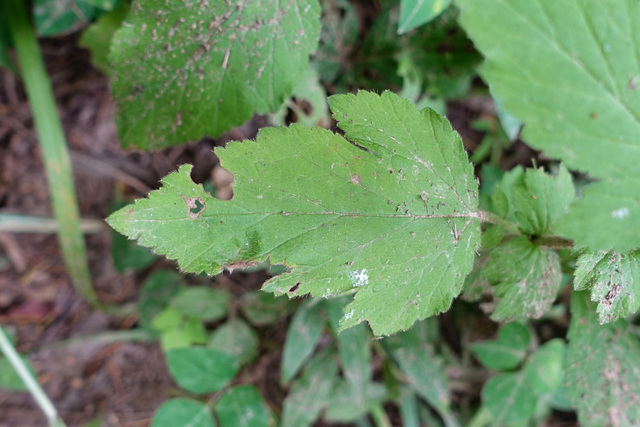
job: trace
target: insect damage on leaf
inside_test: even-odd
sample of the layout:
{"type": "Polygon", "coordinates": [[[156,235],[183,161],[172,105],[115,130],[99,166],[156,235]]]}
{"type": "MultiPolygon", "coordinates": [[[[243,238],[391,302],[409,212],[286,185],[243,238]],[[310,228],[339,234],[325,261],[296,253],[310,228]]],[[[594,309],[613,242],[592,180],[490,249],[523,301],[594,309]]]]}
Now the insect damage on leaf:
{"type": "Polygon", "coordinates": [[[169,0],[158,2],[150,0],[135,0],[124,24],[115,34],[109,59],[112,66],[111,85],[120,114],[116,118],[123,145],[149,149],[179,144],[200,138],[205,135],[216,136],[250,119],[253,113],[274,112],[292,92],[295,84],[307,69],[309,54],[316,48],[320,27],[320,8],[317,0],[293,0],[286,2],[273,1],[169,0]]]}
{"type": "Polygon", "coordinates": [[[356,95],[333,96],[330,103],[334,116],[347,139],[320,128],[309,129],[296,125],[286,128],[267,128],[260,131],[256,141],[235,142],[216,150],[223,167],[235,174],[233,198],[229,202],[213,198],[189,179],[191,165],[182,165],[178,172],[165,177],[161,189],[136,202],[131,216],[118,212],[109,217],[110,224],[119,231],[174,260],[187,272],[217,274],[224,270],[266,261],[287,266],[288,271],[268,281],[263,289],[277,294],[327,296],[355,292],[354,300],[344,309],[343,329],[367,320],[377,335],[385,335],[411,326],[415,321],[446,310],[460,291],[465,277],[471,269],[480,235],[477,184],[459,136],[444,118],[431,110],[420,111],[410,102],[387,91],[381,95],[361,91],[356,95]]]}

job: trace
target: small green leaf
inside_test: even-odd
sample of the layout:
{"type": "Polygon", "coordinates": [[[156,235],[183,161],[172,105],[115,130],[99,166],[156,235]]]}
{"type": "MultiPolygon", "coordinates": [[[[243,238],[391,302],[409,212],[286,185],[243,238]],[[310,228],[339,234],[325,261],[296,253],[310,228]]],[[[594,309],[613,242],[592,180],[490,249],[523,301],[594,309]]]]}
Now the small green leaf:
{"type": "Polygon", "coordinates": [[[83,0],[35,0],[33,8],[34,19],[37,32],[42,36],[52,36],[72,31],[78,28],[95,17],[98,11],[89,1],[83,0]]]}
{"type": "Polygon", "coordinates": [[[520,236],[511,239],[494,248],[489,254],[487,263],[482,272],[483,276],[492,285],[496,286],[494,294],[501,299],[491,316],[493,320],[500,321],[531,318],[539,318],[551,307],[561,284],[562,275],[558,253],[551,249],[538,247],[524,236],[520,236]]]}
{"type": "Polygon", "coordinates": [[[119,7],[106,14],[101,16],[97,21],[89,26],[83,33],[78,43],[80,46],[88,48],[91,52],[91,58],[94,65],[106,75],[109,75],[110,67],[108,58],[111,46],[111,42],[116,31],[122,24],[129,10],[128,3],[123,3],[119,7]]]}
{"type": "Polygon", "coordinates": [[[332,112],[348,138],[365,150],[324,129],[298,127],[261,129],[256,142],[233,143],[216,150],[224,167],[235,174],[234,198],[230,201],[215,200],[190,180],[188,164],[163,179],[163,188],[110,216],[109,222],[117,230],[171,258],[176,259],[183,270],[198,273],[219,274],[225,266],[229,269],[270,258],[271,264],[284,264],[291,270],[269,280],[262,289],[278,294],[328,296],[356,291],[354,299],[346,308],[341,327],[346,328],[367,320],[377,336],[408,328],[417,320],[445,311],[460,292],[466,275],[471,270],[480,238],[477,183],[459,136],[445,119],[430,110],[418,111],[412,103],[389,92],[378,95],[366,92],[331,97],[332,112]],[[202,205],[199,211],[191,212],[197,201],[202,205]]]}
{"type": "Polygon", "coordinates": [[[361,390],[357,390],[347,381],[340,380],[335,384],[330,396],[324,416],[324,420],[336,423],[351,423],[363,417],[377,405],[381,405],[388,395],[386,389],[382,384],[370,383],[361,390]]]}
{"type": "Polygon", "coordinates": [[[176,296],[171,299],[170,305],[186,316],[191,316],[206,321],[214,321],[224,317],[227,313],[230,296],[228,292],[200,286],[201,287],[194,287],[181,290],[176,296]]]}
{"type": "Polygon", "coordinates": [[[400,370],[406,378],[408,385],[430,404],[441,416],[449,411],[450,400],[448,392],[448,383],[446,373],[443,368],[444,364],[442,357],[436,354],[432,344],[428,338],[426,322],[420,322],[408,331],[399,333],[384,340],[385,347],[389,350],[391,355],[396,362],[400,370]]]}
{"type": "Polygon", "coordinates": [[[201,319],[191,317],[186,320],[183,326],[183,330],[184,334],[192,343],[199,344],[206,344],[209,338],[206,329],[203,324],[201,319]]]}
{"type": "Polygon", "coordinates": [[[144,282],[138,304],[138,309],[140,313],[140,323],[142,327],[147,328],[151,327],[152,322],[155,316],[165,309],[172,297],[179,293],[184,284],[184,278],[176,272],[165,270],[161,270],[153,274],[144,282]]]}
{"type": "Polygon", "coordinates": [[[625,322],[621,320],[609,325],[600,325],[586,292],[573,292],[571,306],[572,316],[568,336],[569,341],[566,360],[566,383],[569,389],[572,403],[576,407],[580,423],[587,426],[636,425],[640,424],[640,407],[638,400],[640,393],[640,342],[625,322]]]}
{"type": "Polygon", "coordinates": [[[451,0],[402,0],[400,8],[400,19],[399,23],[398,34],[403,34],[428,22],[440,14],[443,10],[447,8],[451,2],[451,0]]]}
{"type": "Polygon", "coordinates": [[[499,374],[491,378],[484,386],[482,392],[482,398],[483,406],[492,414],[493,418],[491,425],[507,425],[523,423],[529,419],[534,413],[536,409],[536,397],[531,389],[528,385],[524,373],[520,372],[516,373],[505,373],[499,374]]]}
{"type": "Polygon", "coordinates": [[[552,0],[507,0],[500,2],[489,0],[458,0],[457,4],[461,9],[461,23],[487,59],[480,73],[491,88],[493,94],[502,100],[506,109],[526,124],[521,138],[534,148],[542,150],[547,156],[560,159],[570,168],[584,171],[601,181],[585,189],[583,198],[572,205],[555,230],[574,241],[579,246],[589,246],[594,250],[614,250],[622,253],[640,247],[640,185],[638,164],[640,124],[639,68],[637,47],[640,43],[640,33],[636,27],[640,17],[640,4],[635,1],[601,0],[575,0],[568,2],[552,0]]]}
{"type": "Polygon", "coordinates": [[[257,354],[258,350],[258,339],[257,335],[253,329],[243,321],[239,319],[234,319],[218,327],[212,334],[207,347],[224,352],[232,356],[237,366],[239,367],[251,362],[257,354]]]}
{"type": "Polygon", "coordinates": [[[192,348],[184,348],[172,349],[166,353],[168,367],[172,376],[179,385],[186,390],[195,393],[209,393],[219,390],[228,384],[233,378],[237,372],[237,365],[232,357],[227,354],[220,351],[207,348],[194,347],[192,348]]]}
{"type": "MultiPolygon", "coordinates": [[[[23,382],[14,369],[10,362],[5,358],[0,356],[0,389],[4,389],[16,391],[22,391],[27,389],[23,382]]],[[[31,373],[34,378],[36,377],[35,371],[29,359],[24,356],[20,356],[20,357],[31,373]]]]}
{"type": "Polygon", "coordinates": [[[193,342],[190,337],[186,334],[182,325],[176,326],[163,330],[160,336],[160,341],[161,347],[165,353],[173,349],[179,348],[183,348],[192,346],[193,342]]]}
{"type": "Polygon", "coordinates": [[[153,328],[159,331],[164,331],[182,325],[183,321],[183,314],[178,310],[172,307],[168,307],[162,311],[156,316],[154,318],[151,325],[153,328]]]}
{"type": "Polygon", "coordinates": [[[345,380],[338,383],[334,389],[331,401],[328,406],[325,419],[337,422],[351,422],[365,415],[375,405],[380,403],[386,396],[386,391],[383,385],[372,383],[371,348],[371,335],[369,330],[366,326],[361,324],[353,328],[343,331],[337,335],[339,360],[345,380]]]}
{"type": "Polygon", "coordinates": [[[314,356],[309,362],[300,378],[294,382],[290,391],[284,401],[281,427],[303,427],[310,426],[330,400],[332,391],[337,378],[337,366],[330,348],[327,348],[314,356]]]}
{"type": "Polygon", "coordinates": [[[637,311],[640,306],[640,251],[636,251],[626,254],[621,254],[613,252],[596,251],[583,254],[578,258],[576,265],[574,287],[575,291],[590,290],[591,301],[596,302],[598,319],[601,324],[611,322],[621,317],[623,318],[637,311]]]}
{"type": "Polygon", "coordinates": [[[258,390],[252,386],[244,385],[234,387],[225,392],[216,404],[216,415],[221,427],[265,427],[269,426],[270,414],[258,390]]]}
{"type": "Polygon", "coordinates": [[[525,365],[524,370],[527,382],[535,394],[539,396],[546,393],[553,393],[560,389],[564,381],[564,369],[563,365],[565,357],[565,344],[563,340],[559,339],[553,339],[540,347],[529,357],[525,365]]]}
{"type": "Polygon", "coordinates": [[[323,305],[319,300],[311,299],[299,307],[287,331],[287,335],[283,351],[281,378],[282,383],[286,383],[293,378],[313,352],[321,336],[326,320],[322,311],[323,305]]]}
{"type": "Polygon", "coordinates": [[[271,324],[281,317],[285,316],[296,306],[287,296],[276,297],[272,294],[259,291],[251,291],[242,295],[240,299],[240,307],[242,312],[249,322],[255,326],[263,326],[271,324]]]}
{"type": "Polygon", "coordinates": [[[518,221],[521,230],[526,234],[539,236],[547,233],[558,218],[567,211],[567,207],[573,199],[575,193],[571,177],[566,168],[561,165],[556,176],[550,176],[541,169],[528,169],[512,187],[511,192],[514,214],[518,221]]]}
{"type": "Polygon", "coordinates": [[[197,140],[206,135],[214,137],[249,120],[254,113],[262,114],[275,111],[292,92],[294,86],[307,69],[309,54],[316,48],[320,26],[320,9],[317,0],[295,0],[287,4],[272,0],[255,2],[212,0],[207,2],[175,0],[158,3],[151,0],[136,0],[124,24],[115,34],[110,59],[113,69],[111,84],[119,112],[117,122],[123,145],[151,149],[197,140]]]}
{"type": "Polygon", "coordinates": [[[525,325],[516,322],[503,325],[498,333],[497,341],[486,341],[472,344],[471,349],[474,354],[482,364],[491,369],[504,370],[511,370],[518,366],[522,361],[525,355],[531,339],[531,335],[529,330],[525,325]]]}
{"type": "Polygon", "coordinates": [[[211,409],[206,405],[200,402],[190,399],[184,398],[175,398],[164,403],[155,414],[150,427],[213,427],[215,426],[211,409]]]}

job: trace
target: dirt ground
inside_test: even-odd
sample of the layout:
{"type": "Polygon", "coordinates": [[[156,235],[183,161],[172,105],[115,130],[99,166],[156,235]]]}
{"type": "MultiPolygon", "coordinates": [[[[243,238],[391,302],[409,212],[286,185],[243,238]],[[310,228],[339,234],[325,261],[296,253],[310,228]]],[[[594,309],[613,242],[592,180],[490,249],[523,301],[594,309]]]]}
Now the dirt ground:
{"type": "MultiPolygon", "coordinates": [[[[165,399],[179,392],[168,373],[162,353],[156,343],[140,342],[100,343],[90,337],[106,332],[131,329],[136,324],[136,317],[118,318],[91,310],[71,288],[54,235],[0,233],[0,285],[0,322],[16,334],[19,351],[27,354],[33,363],[40,382],[69,426],[80,426],[98,417],[108,426],[140,427],[149,425],[154,412],[165,399]]],[[[107,216],[116,194],[132,198],[142,196],[150,189],[157,188],[160,178],[184,163],[195,164],[193,179],[198,182],[209,180],[217,160],[211,149],[233,139],[253,138],[266,119],[259,117],[216,140],[208,139],[167,150],[145,153],[120,148],[113,119],[114,107],[106,78],[91,65],[87,51],[77,47],[77,35],[43,41],[43,50],[71,151],[82,218],[102,219],[107,216]]],[[[0,212],[32,215],[51,216],[48,190],[29,108],[22,86],[11,73],[0,70],[0,212]]],[[[111,259],[111,231],[105,227],[104,231],[86,237],[93,281],[101,300],[115,305],[135,302],[144,279],[153,271],[171,264],[164,260],[144,271],[125,275],[116,272],[111,259]]],[[[281,345],[262,349],[258,360],[240,374],[239,380],[257,385],[270,405],[277,407],[285,396],[278,386],[281,345]]],[[[0,391],[0,427],[45,426],[44,418],[27,392],[0,391]]],[[[469,128],[469,119],[478,117],[491,106],[471,101],[449,105],[449,117],[456,129],[461,132],[469,149],[474,149],[483,135],[469,128]]],[[[234,274],[218,277],[216,286],[227,287],[238,295],[242,290],[259,288],[266,276],[234,274]]],[[[259,331],[277,343],[283,343],[287,319],[278,328],[259,331]]],[[[524,148],[513,155],[527,158],[529,152],[524,148]]]]}

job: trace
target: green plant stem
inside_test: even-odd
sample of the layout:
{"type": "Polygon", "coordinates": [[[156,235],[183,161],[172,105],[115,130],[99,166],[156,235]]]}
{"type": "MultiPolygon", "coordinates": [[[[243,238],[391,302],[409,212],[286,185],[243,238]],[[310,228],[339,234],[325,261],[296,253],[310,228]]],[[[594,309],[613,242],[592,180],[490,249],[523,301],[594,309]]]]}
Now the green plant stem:
{"type": "Polygon", "coordinates": [[[391,427],[392,425],[382,405],[378,404],[372,407],[370,413],[376,427],[391,427]]]}
{"type": "Polygon", "coordinates": [[[517,235],[521,235],[522,233],[517,226],[517,225],[508,220],[490,212],[486,211],[478,211],[479,219],[483,222],[488,222],[502,227],[506,233],[512,233],[517,235]]]}
{"type": "Polygon", "coordinates": [[[55,427],[65,426],[63,420],[59,417],[56,409],[32,374],[27,367],[13,346],[10,341],[8,335],[2,327],[0,327],[0,350],[5,356],[25,385],[47,419],[50,426],[55,427]]]}
{"type": "MultiPolygon", "coordinates": [[[[0,214],[0,232],[25,233],[55,233],[60,229],[58,221],[52,218],[25,215],[7,214],[0,214]]],[[[85,233],[97,233],[108,229],[107,225],[104,221],[96,219],[84,219],[80,221],[80,229],[85,233]]]]}
{"type": "Polygon", "coordinates": [[[67,349],[78,346],[87,345],[106,345],[118,342],[151,342],[157,339],[152,333],[144,329],[135,329],[131,330],[125,330],[111,331],[59,341],[37,347],[30,352],[36,353],[45,350],[54,350],[67,349]]]}
{"type": "Polygon", "coordinates": [[[80,218],[72,172],[70,157],[62,127],[57,111],[50,80],[47,74],[38,42],[27,14],[24,0],[4,0],[4,10],[12,35],[20,65],[22,77],[30,104],[42,152],[54,213],[59,225],[57,234],[65,264],[73,286],[89,303],[98,308],[100,304],[91,282],[84,239],[80,226],[80,218]]]}

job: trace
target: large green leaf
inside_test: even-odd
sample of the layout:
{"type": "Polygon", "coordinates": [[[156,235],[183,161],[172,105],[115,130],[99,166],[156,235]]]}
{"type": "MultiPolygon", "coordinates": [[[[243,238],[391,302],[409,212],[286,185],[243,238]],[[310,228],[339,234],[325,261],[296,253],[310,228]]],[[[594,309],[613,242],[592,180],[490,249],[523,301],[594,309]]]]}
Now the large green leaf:
{"type": "Polygon", "coordinates": [[[585,426],[631,426],[640,424],[640,357],[640,344],[638,339],[622,320],[610,325],[600,325],[588,299],[588,294],[581,292],[575,292],[572,297],[571,307],[572,317],[568,335],[569,340],[566,362],[566,383],[572,395],[572,404],[577,408],[579,421],[585,426]]]}
{"type": "Polygon", "coordinates": [[[591,294],[591,301],[598,302],[597,315],[600,323],[608,323],[620,317],[625,317],[637,311],[640,305],[640,250],[627,254],[622,254],[611,252],[596,251],[583,254],[578,258],[575,274],[574,289],[579,290],[589,289],[591,294]]]}
{"type": "Polygon", "coordinates": [[[124,25],[115,33],[110,59],[113,70],[111,85],[119,110],[117,120],[123,145],[149,149],[184,143],[207,135],[216,136],[250,119],[253,113],[275,112],[291,92],[298,80],[307,69],[309,55],[318,44],[320,8],[316,0],[294,0],[287,2],[272,0],[231,1],[213,0],[203,2],[194,0],[139,0],[134,2],[124,25]]]}
{"type": "Polygon", "coordinates": [[[476,248],[479,244],[479,214],[477,210],[477,184],[459,136],[446,120],[431,110],[418,111],[410,102],[387,91],[381,95],[361,91],[358,95],[332,96],[331,104],[334,115],[349,141],[324,129],[299,127],[262,129],[255,142],[234,143],[216,151],[223,165],[235,174],[235,196],[230,202],[214,199],[188,177],[192,166],[186,165],[163,179],[163,188],[112,215],[108,220],[116,230],[177,261],[182,269],[189,272],[215,274],[265,260],[268,256],[273,264],[284,264],[291,270],[268,281],[264,289],[278,294],[328,296],[355,291],[355,298],[345,309],[342,328],[367,320],[377,335],[390,334],[409,327],[417,320],[445,311],[460,291],[465,277],[472,268],[476,248]]]}
{"type": "Polygon", "coordinates": [[[461,22],[487,60],[481,73],[508,110],[526,124],[521,137],[535,148],[543,150],[548,156],[562,159],[568,167],[590,173],[602,181],[586,190],[582,200],[576,203],[558,230],[582,245],[589,245],[596,249],[614,249],[622,253],[640,246],[640,205],[634,201],[640,198],[640,167],[637,160],[640,154],[640,97],[638,93],[640,74],[639,50],[640,40],[640,3],[634,0],[528,0],[457,0],[462,11],[461,22]]]}

